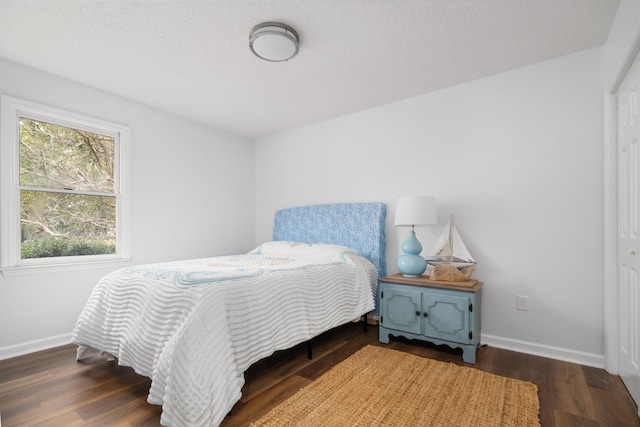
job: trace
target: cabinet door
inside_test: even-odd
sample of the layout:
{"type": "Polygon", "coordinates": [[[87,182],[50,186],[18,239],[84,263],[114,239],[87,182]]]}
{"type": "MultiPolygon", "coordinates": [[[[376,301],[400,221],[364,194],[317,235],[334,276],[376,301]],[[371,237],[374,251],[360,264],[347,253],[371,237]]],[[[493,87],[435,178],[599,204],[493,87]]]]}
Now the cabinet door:
{"type": "Polygon", "coordinates": [[[419,334],[421,333],[421,292],[401,289],[387,289],[383,291],[382,315],[383,327],[419,334]]]}
{"type": "Polygon", "coordinates": [[[427,315],[424,319],[424,334],[428,336],[461,343],[471,343],[469,335],[470,329],[470,313],[469,309],[470,299],[467,297],[423,293],[423,310],[427,315]]]}

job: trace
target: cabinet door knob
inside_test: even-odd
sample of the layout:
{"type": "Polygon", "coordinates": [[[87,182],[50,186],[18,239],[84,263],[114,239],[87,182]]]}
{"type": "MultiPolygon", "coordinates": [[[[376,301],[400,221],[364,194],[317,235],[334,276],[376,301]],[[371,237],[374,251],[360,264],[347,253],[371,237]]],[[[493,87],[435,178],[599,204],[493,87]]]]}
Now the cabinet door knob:
{"type": "Polygon", "coordinates": [[[421,312],[420,314],[420,311],[417,311],[415,312],[416,316],[420,316],[421,312]]]}
{"type": "Polygon", "coordinates": [[[426,312],[424,312],[423,315],[425,318],[428,317],[428,313],[426,312]]]}

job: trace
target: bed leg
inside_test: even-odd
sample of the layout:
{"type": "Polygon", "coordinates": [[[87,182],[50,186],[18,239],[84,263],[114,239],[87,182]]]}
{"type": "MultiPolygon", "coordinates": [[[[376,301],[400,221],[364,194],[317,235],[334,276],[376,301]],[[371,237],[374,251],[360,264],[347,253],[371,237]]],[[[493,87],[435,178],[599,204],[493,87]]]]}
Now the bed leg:
{"type": "Polygon", "coordinates": [[[368,332],[368,315],[366,312],[363,316],[364,327],[364,331],[365,333],[368,332]]]}
{"type": "Polygon", "coordinates": [[[312,341],[310,338],[307,342],[308,359],[312,360],[312,341]]]}
{"type": "Polygon", "coordinates": [[[76,361],[80,361],[85,354],[88,348],[87,346],[82,345],[78,345],[77,350],[76,361]]]}
{"type": "Polygon", "coordinates": [[[116,356],[104,351],[103,350],[100,354],[101,356],[106,357],[106,361],[109,362],[113,362],[117,360],[116,356]]]}

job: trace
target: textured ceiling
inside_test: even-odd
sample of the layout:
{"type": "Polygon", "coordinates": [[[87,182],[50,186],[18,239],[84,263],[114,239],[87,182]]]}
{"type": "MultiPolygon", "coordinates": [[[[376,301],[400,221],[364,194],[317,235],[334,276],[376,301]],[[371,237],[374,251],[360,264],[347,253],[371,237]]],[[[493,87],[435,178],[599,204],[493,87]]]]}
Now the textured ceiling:
{"type": "Polygon", "coordinates": [[[150,105],[231,132],[254,138],[340,116],[604,44],[620,0],[206,0],[0,0],[0,58],[10,60],[150,105]],[[249,30],[258,23],[275,20],[296,28],[300,38],[300,54],[284,64],[261,61],[248,50],[249,30]]]}

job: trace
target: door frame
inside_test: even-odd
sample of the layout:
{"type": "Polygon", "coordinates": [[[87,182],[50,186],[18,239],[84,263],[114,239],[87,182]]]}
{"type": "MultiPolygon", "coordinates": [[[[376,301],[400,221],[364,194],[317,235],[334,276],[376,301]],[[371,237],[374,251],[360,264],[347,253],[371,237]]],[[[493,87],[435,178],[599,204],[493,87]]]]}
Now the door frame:
{"type": "Polygon", "coordinates": [[[617,267],[618,261],[617,250],[618,206],[618,173],[617,142],[618,121],[617,108],[617,93],[629,70],[640,52],[640,17],[636,22],[632,31],[626,43],[609,81],[605,81],[604,104],[604,269],[604,341],[605,370],[613,374],[618,374],[618,282],[617,267]]]}

